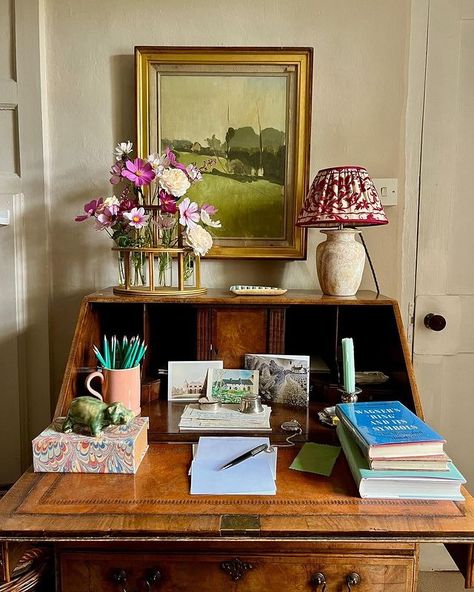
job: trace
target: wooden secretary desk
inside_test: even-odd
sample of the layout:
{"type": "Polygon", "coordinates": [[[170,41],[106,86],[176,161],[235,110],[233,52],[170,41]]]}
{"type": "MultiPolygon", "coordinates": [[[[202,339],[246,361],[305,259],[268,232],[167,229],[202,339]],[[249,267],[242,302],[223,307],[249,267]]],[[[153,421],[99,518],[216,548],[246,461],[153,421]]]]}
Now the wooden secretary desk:
{"type": "MultiPolygon", "coordinates": [[[[277,496],[190,496],[188,473],[191,457],[190,441],[197,441],[198,434],[180,434],[177,427],[183,404],[167,403],[165,387],[160,399],[142,407],[142,414],[150,416],[150,447],[136,475],[36,474],[28,470],[0,503],[0,541],[2,552],[0,575],[6,580],[27,543],[50,545],[55,559],[56,589],[64,592],[219,591],[257,592],[275,590],[310,591],[410,592],[416,590],[418,546],[419,542],[445,542],[466,578],[466,586],[473,586],[474,500],[466,491],[466,503],[360,499],[342,453],[330,478],[288,470],[299,446],[278,451],[277,496]]],[[[361,400],[388,400],[396,398],[421,415],[421,408],[396,301],[364,291],[351,298],[335,298],[296,290],[279,297],[237,297],[216,289],[196,297],[117,297],[109,289],[83,299],[55,416],[64,416],[73,397],[84,393],[84,369],[95,365],[91,344],[99,343],[103,334],[141,334],[150,344],[143,375],[153,378],[170,360],[223,359],[225,367],[241,367],[244,352],[308,354],[312,357],[311,400],[307,414],[276,405],[272,414],[272,441],[284,440],[280,424],[296,415],[305,429],[300,441],[336,443],[335,431],[316,422],[317,409],[337,401],[341,336],[353,336],[356,346],[356,370],[379,371],[390,377],[386,383],[364,387],[361,400]]]]}

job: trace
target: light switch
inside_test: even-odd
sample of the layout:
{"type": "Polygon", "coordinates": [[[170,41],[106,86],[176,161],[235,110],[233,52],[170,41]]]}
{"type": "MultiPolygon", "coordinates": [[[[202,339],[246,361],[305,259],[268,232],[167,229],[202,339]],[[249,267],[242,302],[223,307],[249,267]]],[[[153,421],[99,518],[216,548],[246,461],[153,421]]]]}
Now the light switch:
{"type": "Polygon", "coordinates": [[[380,198],[383,206],[390,206],[397,205],[398,191],[398,178],[380,178],[378,179],[373,179],[376,188],[380,198]]]}
{"type": "Polygon", "coordinates": [[[3,226],[10,225],[10,210],[0,210],[0,226],[3,226]]]}

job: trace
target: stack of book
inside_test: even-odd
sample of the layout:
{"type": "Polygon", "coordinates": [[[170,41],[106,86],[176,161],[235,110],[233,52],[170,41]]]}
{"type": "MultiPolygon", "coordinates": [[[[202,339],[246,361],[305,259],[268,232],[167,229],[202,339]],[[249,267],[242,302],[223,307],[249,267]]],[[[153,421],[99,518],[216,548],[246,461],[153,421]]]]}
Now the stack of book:
{"type": "Polygon", "coordinates": [[[444,451],[445,440],[401,403],[396,401],[340,404],[336,406],[336,414],[340,421],[337,426],[337,433],[361,497],[372,498],[448,500],[462,501],[461,486],[466,481],[444,451]]]}

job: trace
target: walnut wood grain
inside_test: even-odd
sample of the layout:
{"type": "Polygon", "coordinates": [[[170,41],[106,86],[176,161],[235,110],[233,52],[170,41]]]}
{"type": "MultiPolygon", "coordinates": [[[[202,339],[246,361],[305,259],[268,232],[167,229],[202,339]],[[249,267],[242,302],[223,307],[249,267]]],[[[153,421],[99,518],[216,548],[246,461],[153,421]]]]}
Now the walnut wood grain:
{"type": "Polygon", "coordinates": [[[208,289],[207,294],[186,296],[168,295],[164,296],[132,295],[122,296],[114,294],[111,287],[91,294],[85,297],[86,301],[109,303],[132,302],[147,303],[178,303],[186,305],[205,304],[217,305],[222,304],[238,306],[256,305],[283,306],[290,304],[323,305],[344,305],[348,304],[355,305],[389,305],[395,303],[394,299],[369,291],[359,291],[355,296],[347,297],[337,297],[325,295],[315,290],[289,290],[282,296],[263,296],[259,295],[245,296],[235,295],[224,289],[208,289]]]}
{"type": "Polygon", "coordinates": [[[140,589],[147,570],[158,569],[162,577],[157,590],[178,592],[198,589],[202,592],[231,589],[246,592],[260,592],[264,590],[294,590],[298,592],[309,592],[311,574],[318,572],[324,573],[330,591],[347,590],[345,583],[348,574],[356,572],[361,576],[361,584],[355,589],[364,592],[413,592],[416,569],[416,558],[385,556],[368,558],[362,554],[347,557],[334,555],[329,556],[315,552],[311,554],[279,555],[246,553],[239,549],[239,555],[225,550],[219,553],[197,551],[194,555],[146,554],[135,555],[131,553],[96,553],[66,552],[59,555],[62,592],[74,592],[117,591],[111,580],[118,569],[125,570],[130,591],[140,589]],[[237,565],[236,570],[222,569],[222,565],[232,565],[237,565]],[[239,581],[238,586],[233,587],[233,581],[239,581]],[[244,567],[239,571],[239,564],[244,567]]]}
{"type": "Polygon", "coordinates": [[[453,502],[374,500],[358,498],[344,458],[340,457],[334,474],[330,479],[289,470],[289,465],[296,451],[280,449],[276,496],[190,496],[187,472],[191,458],[189,445],[152,445],[136,476],[77,474],[58,475],[26,473],[2,501],[0,519],[0,540],[13,536],[21,538],[42,537],[50,540],[63,535],[72,539],[87,536],[107,539],[112,533],[138,539],[188,536],[219,537],[220,515],[228,512],[259,514],[261,524],[260,537],[299,537],[330,540],[341,539],[379,540],[409,542],[434,539],[474,541],[474,503],[471,497],[462,505],[453,502]]]}
{"type": "Polygon", "coordinates": [[[280,353],[285,351],[285,308],[272,308],[269,310],[268,353],[280,353]]]}
{"type": "Polygon", "coordinates": [[[197,360],[205,360],[212,359],[213,355],[211,348],[211,310],[207,307],[199,307],[197,313],[197,360]]]}
{"type": "Polygon", "coordinates": [[[230,307],[212,307],[212,335],[213,357],[223,360],[225,368],[242,368],[244,364],[244,353],[266,353],[268,349],[268,310],[264,307],[242,307],[238,308],[230,307]]]}

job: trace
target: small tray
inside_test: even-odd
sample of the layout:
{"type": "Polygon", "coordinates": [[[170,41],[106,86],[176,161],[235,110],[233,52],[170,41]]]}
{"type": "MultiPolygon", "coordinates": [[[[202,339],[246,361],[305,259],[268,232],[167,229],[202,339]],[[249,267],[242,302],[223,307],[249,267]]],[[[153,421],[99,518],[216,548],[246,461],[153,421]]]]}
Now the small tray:
{"type": "Polygon", "coordinates": [[[230,291],[237,295],[264,295],[273,296],[282,295],[286,293],[287,289],[276,287],[265,286],[245,285],[234,285],[230,287],[230,291]]]}

